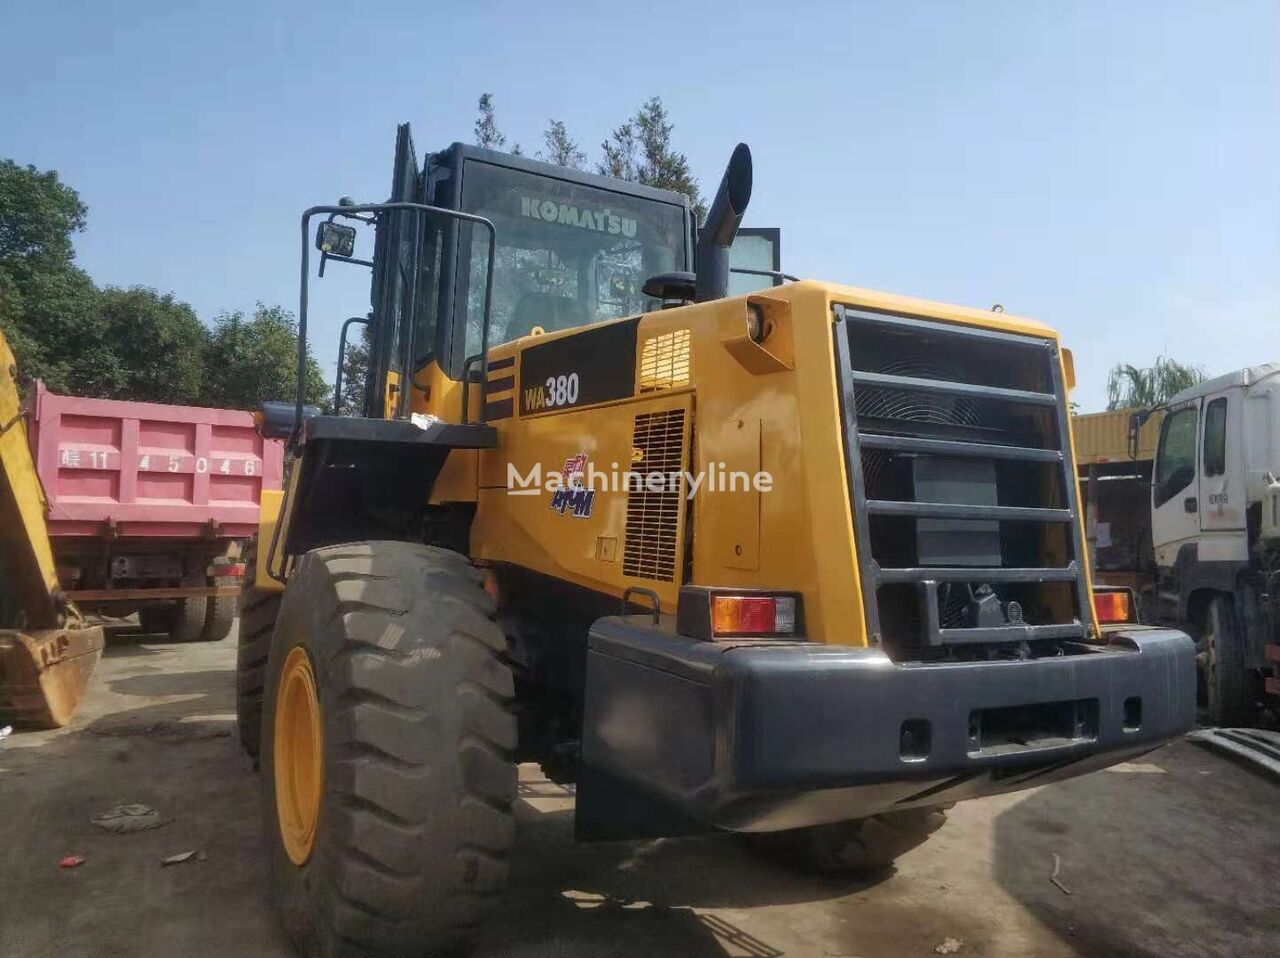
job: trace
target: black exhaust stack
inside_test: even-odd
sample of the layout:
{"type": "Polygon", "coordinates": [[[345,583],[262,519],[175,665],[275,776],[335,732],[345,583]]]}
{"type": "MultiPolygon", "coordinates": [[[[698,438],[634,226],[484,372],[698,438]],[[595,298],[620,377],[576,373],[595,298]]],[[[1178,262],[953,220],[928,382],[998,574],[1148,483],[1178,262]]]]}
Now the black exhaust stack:
{"type": "Polygon", "coordinates": [[[752,162],[749,147],[744,143],[739,143],[735,149],[707,214],[705,223],[698,233],[696,252],[696,276],[695,301],[700,302],[722,298],[727,295],[729,280],[729,251],[750,199],[752,188],[752,162]]]}

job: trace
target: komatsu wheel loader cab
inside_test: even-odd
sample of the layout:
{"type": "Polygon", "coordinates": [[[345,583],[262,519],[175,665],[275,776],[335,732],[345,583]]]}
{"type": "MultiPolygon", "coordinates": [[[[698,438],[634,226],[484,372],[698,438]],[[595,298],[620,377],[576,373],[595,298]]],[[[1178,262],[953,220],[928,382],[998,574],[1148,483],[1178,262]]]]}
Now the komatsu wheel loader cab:
{"type": "Polygon", "coordinates": [[[700,229],[681,195],[456,144],[418,164],[402,126],[389,202],[312,208],[302,217],[301,362],[313,234],[322,260],[370,266],[373,295],[367,322],[371,358],[362,418],[302,417],[301,401],[263,420],[294,439],[297,458],[283,499],[264,499],[254,581],[244,596],[238,687],[242,744],[260,761],[275,894],[287,929],[307,953],[402,955],[444,950],[464,940],[502,891],[511,851],[517,762],[537,762],[554,780],[577,783],[577,835],[588,840],[723,830],[747,834],[761,847],[824,870],[876,869],[927,837],[953,802],[1070,777],[1148,750],[1190,726],[1194,714],[1195,654],[1186,635],[1127,623],[1122,595],[1092,602],[1066,414],[1071,364],[1054,331],[1030,320],[821,282],[792,280],[777,271],[766,230],[754,236],[757,272],[734,273],[732,252],[751,189],[750,153],[739,145],[700,229]],[[356,232],[376,229],[372,260],[356,255],[356,232]]]}

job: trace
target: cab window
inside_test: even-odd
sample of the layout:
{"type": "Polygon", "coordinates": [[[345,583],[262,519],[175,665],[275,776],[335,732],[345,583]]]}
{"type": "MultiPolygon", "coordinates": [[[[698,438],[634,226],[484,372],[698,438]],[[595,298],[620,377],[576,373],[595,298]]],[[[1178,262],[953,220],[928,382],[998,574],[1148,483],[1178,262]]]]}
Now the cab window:
{"type": "MultiPolygon", "coordinates": [[[[497,229],[489,343],[496,346],[539,329],[549,332],[640,313],[656,305],[640,291],[645,279],[657,273],[685,268],[686,223],[684,207],[498,166],[470,159],[464,169],[461,209],[490,219],[497,229]]],[[[488,231],[465,223],[461,231],[456,308],[465,314],[467,357],[479,353],[488,252],[488,231]]]]}
{"type": "Polygon", "coordinates": [[[1203,464],[1205,476],[1217,476],[1225,473],[1226,457],[1226,434],[1227,400],[1224,396],[1213,400],[1207,406],[1205,415],[1203,464]]]}
{"type": "Polygon", "coordinates": [[[1154,492],[1154,504],[1158,507],[1191,484],[1195,476],[1197,416],[1197,407],[1192,406],[1169,412],[1163,421],[1158,448],[1154,492]]]}

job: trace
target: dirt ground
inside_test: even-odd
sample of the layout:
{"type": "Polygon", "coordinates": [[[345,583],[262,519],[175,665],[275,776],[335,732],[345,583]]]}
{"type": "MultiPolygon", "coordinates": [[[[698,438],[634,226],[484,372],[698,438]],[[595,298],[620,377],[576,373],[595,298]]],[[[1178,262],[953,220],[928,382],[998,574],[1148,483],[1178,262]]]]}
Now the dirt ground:
{"type": "MultiPolygon", "coordinates": [[[[1128,764],[1067,783],[958,806],[933,840],[904,857],[895,871],[870,883],[804,878],[755,859],[732,836],[578,847],[571,841],[572,793],[522,768],[517,859],[505,905],[484,930],[477,955],[519,958],[651,958],[655,956],[930,956],[959,942],[958,956],[1231,956],[1280,955],[1280,785],[1195,746],[1179,742],[1128,764]],[[1050,881],[1055,853],[1060,857],[1063,890],[1050,881]]],[[[13,958],[145,957],[264,958],[293,954],[274,920],[267,894],[256,777],[235,744],[233,704],[234,638],[214,645],[167,646],[128,634],[113,636],[78,721],[62,732],[16,734],[0,743],[0,953],[13,958]],[[163,827],[130,835],[112,835],[90,824],[91,815],[122,802],[152,804],[165,817],[163,827]],[[198,849],[206,858],[162,868],[162,857],[198,849]],[[57,866],[64,855],[83,854],[86,863],[70,871],[57,866]]]]}

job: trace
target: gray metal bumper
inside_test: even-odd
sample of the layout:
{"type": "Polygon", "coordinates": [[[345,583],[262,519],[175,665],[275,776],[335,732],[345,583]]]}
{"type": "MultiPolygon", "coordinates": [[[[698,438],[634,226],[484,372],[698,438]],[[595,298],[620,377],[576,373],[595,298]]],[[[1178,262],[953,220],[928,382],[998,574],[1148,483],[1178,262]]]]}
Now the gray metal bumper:
{"type": "MultiPolygon", "coordinates": [[[[1106,644],[1078,646],[1079,654],[1031,660],[896,665],[878,650],[799,643],[719,643],[690,641],[636,616],[603,618],[591,628],[582,755],[589,772],[646,794],[677,813],[701,824],[741,831],[766,831],[858,817],[896,808],[937,805],[1072,777],[1139,754],[1192,727],[1195,712],[1195,668],[1193,643],[1179,631],[1137,627],[1109,633],[1106,644]]],[[[579,788],[579,806],[594,801],[592,785],[579,788]]]]}

